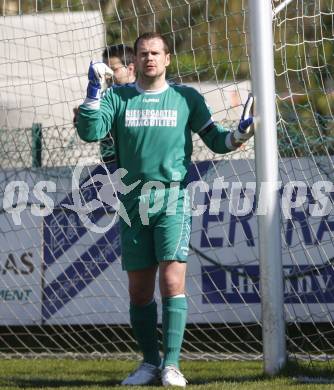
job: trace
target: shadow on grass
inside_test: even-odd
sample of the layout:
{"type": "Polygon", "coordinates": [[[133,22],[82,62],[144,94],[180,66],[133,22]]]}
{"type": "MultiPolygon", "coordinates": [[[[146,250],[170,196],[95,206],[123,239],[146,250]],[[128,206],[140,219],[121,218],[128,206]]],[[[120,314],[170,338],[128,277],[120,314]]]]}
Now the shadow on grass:
{"type": "Polygon", "coordinates": [[[212,377],[204,379],[193,379],[189,380],[189,384],[192,385],[205,385],[213,383],[221,382],[230,383],[235,383],[254,382],[259,381],[265,379],[265,375],[243,376],[226,376],[222,375],[214,377],[212,377]]]}
{"type": "Polygon", "coordinates": [[[113,387],[121,385],[119,380],[107,380],[103,381],[99,380],[74,380],[59,379],[35,378],[25,379],[18,377],[12,377],[7,380],[0,382],[0,388],[5,387],[14,386],[18,388],[46,388],[44,387],[52,388],[69,387],[71,388],[76,387],[80,388],[85,387],[113,387]]]}
{"type": "Polygon", "coordinates": [[[240,362],[240,366],[238,366],[238,362],[224,361],[219,362],[215,360],[213,363],[205,362],[203,366],[196,366],[196,362],[184,365],[184,369],[180,366],[186,377],[192,385],[200,385],[214,383],[218,382],[233,383],[255,382],[264,379],[265,377],[260,368],[259,362],[247,361],[249,362],[240,362]]]}
{"type": "MultiPolygon", "coordinates": [[[[72,380],[50,379],[30,378],[32,379],[10,378],[7,383],[0,383],[0,389],[3,387],[12,387],[25,389],[48,388],[81,388],[86,387],[98,388],[115,387],[120,386],[120,380],[114,380],[98,381],[90,380],[72,380]]],[[[265,378],[262,376],[255,376],[233,377],[218,376],[202,379],[189,379],[189,385],[206,385],[223,382],[227,383],[231,382],[232,383],[254,382],[265,378]]],[[[146,386],[149,387],[155,388],[155,386],[146,386]]]]}
{"type": "Polygon", "coordinates": [[[288,378],[296,380],[297,383],[306,383],[314,381],[316,383],[334,383],[334,373],[333,362],[320,362],[322,363],[289,361],[284,369],[283,369],[275,376],[271,376],[261,372],[257,369],[254,368],[254,374],[250,373],[243,374],[241,369],[238,373],[236,370],[235,375],[227,373],[222,369],[221,375],[218,372],[203,379],[199,376],[193,374],[193,377],[189,376],[192,385],[200,385],[218,382],[232,383],[259,382],[277,378],[288,378]]]}
{"type": "Polygon", "coordinates": [[[326,378],[333,381],[334,375],[334,369],[332,361],[316,362],[312,361],[304,362],[295,361],[291,360],[287,364],[285,368],[280,372],[279,376],[284,377],[298,377],[321,378],[326,378]]]}
{"type": "MultiPolygon", "coordinates": [[[[103,388],[120,386],[121,379],[126,376],[125,371],[116,369],[116,372],[111,370],[103,370],[99,372],[88,370],[90,373],[99,375],[101,379],[78,379],[44,378],[39,377],[27,378],[23,376],[14,376],[6,378],[0,378],[0,389],[4,387],[12,387],[29,389],[44,388],[80,388],[84,387],[89,388],[103,388]],[[103,379],[101,377],[113,377],[116,379],[103,379]]],[[[208,370],[206,369],[195,371],[190,368],[184,370],[185,375],[189,380],[189,385],[205,385],[224,382],[225,383],[245,383],[262,382],[273,378],[263,373],[257,368],[251,366],[247,367],[248,372],[242,373],[242,369],[231,372],[226,372],[223,366],[215,366],[208,370]],[[254,369],[254,373],[250,372],[254,369]]],[[[334,370],[331,362],[325,363],[303,362],[289,361],[285,368],[275,378],[294,378],[297,383],[310,382],[320,380],[328,381],[328,383],[332,383],[334,376],[334,370]]],[[[86,376],[89,373],[85,371],[86,376]]]]}
{"type": "MultiPolygon", "coordinates": [[[[18,388],[22,388],[26,389],[33,388],[56,388],[67,387],[71,388],[94,387],[92,388],[101,387],[115,387],[120,386],[120,380],[87,380],[63,379],[49,378],[51,379],[43,378],[33,378],[25,379],[21,377],[12,377],[4,381],[0,381],[0,388],[12,386],[18,388]]],[[[189,385],[207,385],[213,383],[221,382],[230,383],[228,382],[234,383],[253,382],[265,379],[264,375],[225,376],[222,372],[222,375],[216,374],[218,375],[201,378],[198,377],[194,378],[189,377],[189,385]]]]}

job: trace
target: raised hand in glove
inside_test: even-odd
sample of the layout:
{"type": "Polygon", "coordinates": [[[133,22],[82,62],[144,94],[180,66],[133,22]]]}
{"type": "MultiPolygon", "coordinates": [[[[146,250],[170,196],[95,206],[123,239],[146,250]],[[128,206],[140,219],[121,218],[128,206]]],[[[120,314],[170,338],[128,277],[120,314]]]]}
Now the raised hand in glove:
{"type": "Polygon", "coordinates": [[[108,80],[112,78],[113,72],[105,63],[101,62],[94,62],[96,63],[91,62],[89,68],[88,73],[88,77],[89,81],[87,89],[87,98],[95,100],[99,100],[101,97],[101,93],[108,88],[108,80]]]}

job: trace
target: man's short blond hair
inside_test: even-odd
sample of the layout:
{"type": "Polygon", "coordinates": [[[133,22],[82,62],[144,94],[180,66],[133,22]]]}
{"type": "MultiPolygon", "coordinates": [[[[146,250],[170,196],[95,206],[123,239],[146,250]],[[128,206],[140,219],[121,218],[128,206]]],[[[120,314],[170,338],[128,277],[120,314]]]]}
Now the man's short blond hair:
{"type": "Polygon", "coordinates": [[[135,55],[137,54],[138,46],[140,41],[143,40],[148,40],[157,38],[161,40],[163,42],[164,48],[165,53],[168,54],[170,53],[169,45],[167,40],[164,36],[159,33],[155,32],[146,32],[142,34],[136,39],[136,40],[134,44],[134,51],[135,55]]]}

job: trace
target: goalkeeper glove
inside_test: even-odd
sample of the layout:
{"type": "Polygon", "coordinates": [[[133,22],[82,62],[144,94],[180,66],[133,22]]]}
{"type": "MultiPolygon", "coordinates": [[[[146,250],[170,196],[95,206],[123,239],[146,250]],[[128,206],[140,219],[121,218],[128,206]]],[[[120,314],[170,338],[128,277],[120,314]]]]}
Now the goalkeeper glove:
{"type": "Polygon", "coordinates": [[[245,142],[252,137],[254,133],[253,122],[253,118],[250,114],[253,106],[254,96],[250,93],[246,102],[244,106],[243,112],[237,129],[233,133],[234,139],[236,143],[240,143],[240,144],[245,142]]]}
{"type": "Polygon", "coordinates": [[[108,87],[108,81],[113,75],[113,71],[105,63],[101,62],[94,62],[96,63],[91,62],[89,68],[88,73],[88,77],[89,81],[87,89],[87,98],[95,100],[99,100],[101,97],[101,93],[105,91],[108,87]]]}

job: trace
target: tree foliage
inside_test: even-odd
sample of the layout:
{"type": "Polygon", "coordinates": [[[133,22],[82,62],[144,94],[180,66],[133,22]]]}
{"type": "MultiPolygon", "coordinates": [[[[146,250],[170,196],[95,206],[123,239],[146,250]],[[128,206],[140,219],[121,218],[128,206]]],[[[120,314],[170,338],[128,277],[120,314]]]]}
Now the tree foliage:
{"type": "MultiPolygon", "coordinates": [[[[248,0],[144,0],[140,1],[128,0],[24,0],[8,0],[0,4],[0,10],[3,15],[28,14],[44,12],[59,12],[100,10],[105,23],[107,40],[107,44],[123,43],[132,45],[137,36],[146,31],[158,31],[169,40],[172,53],[172,62],[168,70],[169,79],[186,82],[197,80],[210,80],[216,82],[234,82],[238,80],[250,79],[250,62],[251,44],[249,40],[249,29],[247,24],[248,0]]],[[[321,152],[327,147],[333,152],[334,72],[334,0],[324,0],[300,1],[295,0],[273,20],[274,39],[275,77],[279,118],[279,139],[287,155],[290,148],[292,154],[302,155],[306,138],[314,140],[315,149],[321,152]]]]}

